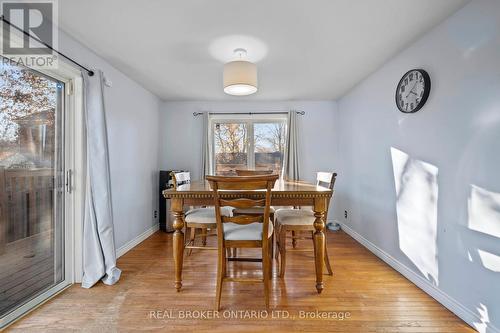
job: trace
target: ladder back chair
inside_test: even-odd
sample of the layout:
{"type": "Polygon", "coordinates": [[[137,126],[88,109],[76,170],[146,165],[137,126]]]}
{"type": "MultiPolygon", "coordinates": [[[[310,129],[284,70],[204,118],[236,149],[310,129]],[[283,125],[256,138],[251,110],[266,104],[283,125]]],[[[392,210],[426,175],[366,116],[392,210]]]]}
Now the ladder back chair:
{"type": "Polygon", "coordinates": [[[236,174],[239,176],[248,176],[265,175],[269,175],[273,173],[273,170],[258,170],[240,169],[235,169],[236,174]]]}
{"type": "MultiPolygon", "coordinates": [[[[273,174],[274,171],[269,169],[259,170],[239,169],[235,169],[237,176],[247,176],[268,175],[273,174]]],[[[263,215],[263,207],[251,207],[249,208],[236,208],[232,211],[234,215],[263,215]]],[[[274,217],[275,209],[271,205],[270,210],[270,218],[274,227],[274,217]]],[[[237,257],[237,248],[233,248],[232,256],[237,257]]],[[[274,233],[272,238],[273,248],[272,246],[273,258],[274,256],[274,233]]]]}
{"type": "MultiPolygon", "coordinates": [[[[291,232],[293,248],[296,248],[296,239],[306,239],[296,235],[300,232],[307,231],[311,233],[311,237],[315,231],[314,224],[315,218],[313,210],[307,209],[278,209],[275,214],[276,220],[275,224],[276,228],[276,236],[277,244],[276,259],[279,255],[280,263],[280,277],[284,277],[286,262],[286,246],[287,232],[291,232]]],[[[333,190],[337,174],[329,172],[318,172],[316,179],[317,186],[326,187],[333,190]]],[[[325,239],[325,253],[324,260],[329,275],[333,275],[325,239]]],[[[311,251],[308,249],[304,249],[301,251],[311,251]]],[[[325,213],[325,220],[327,219],[327,215],[325,213]]],[[[302,250],[293,250],[297,252],[302,250]]],[[[315,244],[313,240],[313,246],[315,244]]]]}
{"type": "MultiPolygon", "coordinates": [[[[268,175],[273,174],[273,170],[255,170],[235,169],[237,176],[247,176],[268,175]]],[[[246,214],[247,215],[262,215],[263,209],[262,207],[251,207],[246,209],[240,208],[236,208],[233,210],[233,214],[236,215],[246,214]]],[[[275,209],[272,207],[270,207],[270,217],[274,224],[274,217],[275,209]]]]}
{"type": "MultiPolygon", "coordinates": [[[[188,255],[191,255],[193,249],[197,249],[216,250],[216,247],[207,247],[207,238],[210,230],[214,230],[217,226],[215,208],[213,207],[191,207],[185,214],[185,222],[186,232],[189,228],[190,234],[189,238],[184,247],[185,249],[189,249],[188,255]],[[196,244],[196,240],[198,236],[201,237],[201,246],[196,244]]],[[[182,189],[182,187],[191,184],[190,172],[171,172],[174,189],[182,189]]],[[[232,216],[232,209],[229,207],[222,210],[222,214],[225,216],[232,216]]]]}
{"type": "Polygon", "coordinates": [[[263,282],[266,308],[269,308],[270,283],[272,275],[272,267],[271,238],[274,229],[270,219],[271,191],[279,175],[262,175],[260,176],[238,176],[234,177],[218,176],[207,176],[206,179],[210,182],[214,197],[217,224],[218,246],[217,278],[216,287],[215,309],[220,311],[220,305],[223,281],[240,282],[263,282]],[[262,252],[262,258],[257,259],[237,258],[228,258],[233,261],[262,261],[263,279],[252,279],[227,276],[226,268],[228,259],[226,253],[228,248],[260,248],[262,252]],[[256,207],[263,207],[262,215],[252,215],[222,216],[219,211],[224,207],[233,207],[242,209],[256,207]],[[261,198],[262,194],[266,196],[261,198]]]}

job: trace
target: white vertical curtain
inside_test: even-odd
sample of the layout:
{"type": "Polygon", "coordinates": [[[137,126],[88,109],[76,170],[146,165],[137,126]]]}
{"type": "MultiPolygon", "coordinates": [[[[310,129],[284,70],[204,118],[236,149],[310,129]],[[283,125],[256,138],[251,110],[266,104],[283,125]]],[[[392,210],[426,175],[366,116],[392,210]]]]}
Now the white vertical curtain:
{"type": "Polygon", "coordinates": [[[203,121],[202,130],[202,162],[201,169],[200,180],[204,180],[206,175],[212,175],[212,163],[210,155],[210,150],[211,148],[209,134],[209,112],[202,112],[202,123],[203,121]]]}
{"type": "Polygon", "coordinates": [[[83,268],[82,287],[90,288],[100,280],[109,285],[116,283],[120,279],[121,271],[116,266],[116,252],[115,248],[111,192],[108,144],[104,99],[103,76],[102,71],[96,71],[94,76],[90,77],[86,72],[82,72],[84,79],[84,100],[86,147],[86,162],[87,167],[85,184],[86,188],[85,195],[85,206],[83,232],[83,268]]]}
{"type": "Polygon", "coordinates": [[[287,136],[285,154],[284,160],[283,173],[284,179],[291,180],[300,180],[299,170],[299,166],[298,127],[298,116],[296,110],[292,110],[288,112],[287,136]]]}

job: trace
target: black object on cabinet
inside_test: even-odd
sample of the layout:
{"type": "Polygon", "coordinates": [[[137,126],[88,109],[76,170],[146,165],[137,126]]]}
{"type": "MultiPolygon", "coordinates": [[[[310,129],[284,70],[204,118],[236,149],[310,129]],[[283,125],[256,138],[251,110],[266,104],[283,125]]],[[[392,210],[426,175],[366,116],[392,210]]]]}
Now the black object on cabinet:
{"type": "Polygon", "coordinates": [[[163,193],[162,195],[163,190],[173,187],[171,172],[182,172],[182,170],[169,170],[167,171],[161,170],[159,174],[159,224],[160,230],[167,232],[174,232],[172,225],[173,220],[170,211],[170,204],[169,200],[164,198],[163,193]]]}

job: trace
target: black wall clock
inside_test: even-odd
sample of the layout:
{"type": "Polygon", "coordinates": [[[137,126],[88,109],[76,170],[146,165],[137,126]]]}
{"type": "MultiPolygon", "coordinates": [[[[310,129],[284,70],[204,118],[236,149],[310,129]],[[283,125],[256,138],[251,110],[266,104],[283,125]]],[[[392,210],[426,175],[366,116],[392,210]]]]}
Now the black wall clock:
{"type": "Polygon", "coordinates": [[[404,113],[414,113],[421,109],[426,102],[430,92],[431,83],[429,74],[424,69],[413,69],[404,74],[398,84],[395,96],[397,106],[400,111],[404,113]]]}

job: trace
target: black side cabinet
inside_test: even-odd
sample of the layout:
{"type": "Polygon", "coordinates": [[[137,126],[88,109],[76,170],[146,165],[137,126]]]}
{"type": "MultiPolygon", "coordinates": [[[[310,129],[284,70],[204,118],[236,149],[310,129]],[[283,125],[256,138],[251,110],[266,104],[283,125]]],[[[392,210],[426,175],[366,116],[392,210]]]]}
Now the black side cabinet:
{"type": "Polygon", "coordinates": [[[170,212],[170,204],[169,200],[164,198],[162,192],[166,189],[173,187],[172,182],[171,172],[180,172],[183,170],[171,170],[165,171],[161,170],[159,173],[159,226],[160,230],[167,232],[173,232],[174,230],[172,226],[173,221],[170,212]]]}

